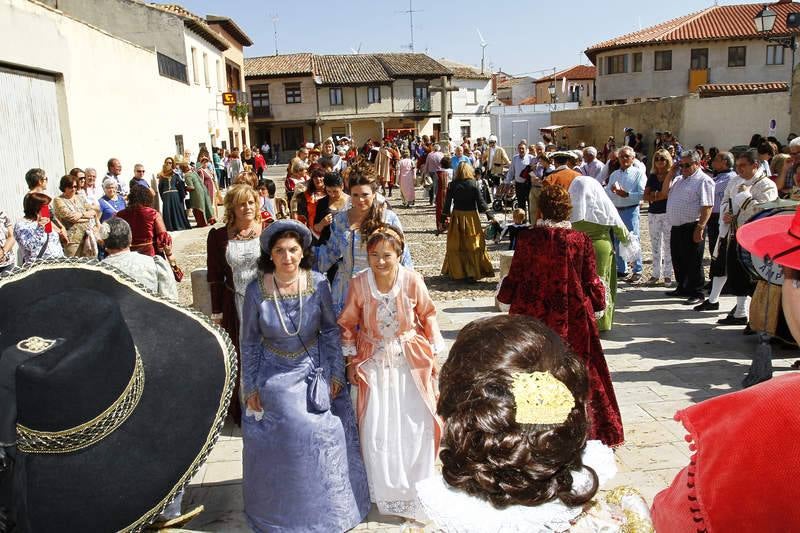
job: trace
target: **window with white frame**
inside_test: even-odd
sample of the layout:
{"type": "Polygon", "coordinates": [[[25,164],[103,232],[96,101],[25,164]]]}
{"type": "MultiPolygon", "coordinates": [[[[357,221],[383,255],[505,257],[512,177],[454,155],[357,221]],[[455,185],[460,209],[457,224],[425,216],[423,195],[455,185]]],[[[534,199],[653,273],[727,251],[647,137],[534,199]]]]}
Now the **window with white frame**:
{"type": "Polygon", "coordinates": [[[780,45],[766,45],[766,65],[784,65],[784,47],[780,45]]]}
{"type": "Polygon", "coordinates": [[[473,88],[469,88],[471,89],[467,89],[467,99],[466,103],[469,105],[477,105],[478,101],[477,100],[477,89],[473,88]]]}
{"type": "Polygon", "coordinates": [[[340,87],[330,87],[329,92],[330,106],[339,106],[343,105],[343,89],[340,87]]]}
{"type": "Polygon", "coordinates": [[[381,86],[369,86],[367,89],[367,100],[368,104],[379,103],[381,102],[381,86]]]}

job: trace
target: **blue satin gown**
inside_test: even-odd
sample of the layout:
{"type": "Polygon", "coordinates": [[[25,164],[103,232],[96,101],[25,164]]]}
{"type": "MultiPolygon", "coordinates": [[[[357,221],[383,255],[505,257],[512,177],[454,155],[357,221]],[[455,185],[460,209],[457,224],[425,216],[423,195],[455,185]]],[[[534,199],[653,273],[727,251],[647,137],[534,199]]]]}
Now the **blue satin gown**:
{"type": "Polygon", "coordinates": [[[242,416],[242,428],[244,444],[243,473],[244,506],[249,526],[256,532],[339,532],[351,529],[363,520],[371,507],[365,468],[362,460],[354,412],[344,387],[332,404],[331,410],[321,413],[310,412],[307,402],[308,376],[320,361],[329,384],[334,380],[344,383],[344,365],[340,343],[340,333],[332,307],[331,293],[326,277],[316,272],[306,272],[308,289],[299,296],[278,299],[287,328],[292,333],[300,326],[299,336],[288,336],[280,323],[274,299],[262,289],[262,273],[248,287],[245,296],[241,345],[242,363],[242,388],[245,398],[254,392],[259,393],[264,412],[260,422],[253,416],[242,416]],[[303,298],[303,312],[300,316],[299,298],[303,298]]]}

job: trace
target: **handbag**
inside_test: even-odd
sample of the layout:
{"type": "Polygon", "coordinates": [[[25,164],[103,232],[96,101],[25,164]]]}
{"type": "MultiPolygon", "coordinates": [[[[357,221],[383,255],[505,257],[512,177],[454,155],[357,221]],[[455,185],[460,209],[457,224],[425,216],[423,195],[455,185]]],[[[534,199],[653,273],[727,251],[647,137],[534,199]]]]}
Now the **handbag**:
{"type": "Polygon", "coordinates": [[[173,261],[169,263],[171,268],[176,282],[181,282],[184,277],[184,272],[176,262],[173,261]]]}
{"type": "MultiPolygon", "coordinates": [[[[324,374],[324,369],[321,364],[321,359],[318,357],[317,361],[314,361],[300,335],[299,330],[290,314],[285,310],[288,317],[297,332],[297,337],[313,365],[312,371],[306,379],[308,383],[307,394],[307,403],[309,411],[316,413],[323,413],[329,410],[331,406],[330,387],[327,379],[324,374]]],[[[275,283],[275,291],[279,290],[273,276],[273,283],[275,283]]]]}

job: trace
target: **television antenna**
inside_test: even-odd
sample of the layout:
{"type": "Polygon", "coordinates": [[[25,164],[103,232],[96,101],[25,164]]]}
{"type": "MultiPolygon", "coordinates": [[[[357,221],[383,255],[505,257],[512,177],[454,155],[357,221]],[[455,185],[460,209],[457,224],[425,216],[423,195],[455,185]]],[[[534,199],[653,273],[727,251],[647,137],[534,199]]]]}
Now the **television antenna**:
{"type": "Polygon", "coordinates": [[[274,38],[275,56],[279,55],[278,48],[278,32],[277,27],[279,20],[278,14],[273,14],[271,18],[273,26],[274,34],[274,38]]]}
{"type": "Polygon", "coordinates": [[[483,37],[479,28],[475,28],[478,34],[480,39],[481,53],[481,74],[484,74],[485,68],[485,49],[488,44],[483,37]]]}
{"type": "Polygon", "coordinates": [[[421,12],[425,10],[415,10],[413,7],[413,0],[409,0],[409,8],[408,10],[397,12],[400,13],[406,13],[409,15],[410,29],[410,42],[408,45],[404,45],[403,48],[408,48],[413,53],[415,49],[414,40],[414,24],[413,17],[414,13],[421,12]]]}

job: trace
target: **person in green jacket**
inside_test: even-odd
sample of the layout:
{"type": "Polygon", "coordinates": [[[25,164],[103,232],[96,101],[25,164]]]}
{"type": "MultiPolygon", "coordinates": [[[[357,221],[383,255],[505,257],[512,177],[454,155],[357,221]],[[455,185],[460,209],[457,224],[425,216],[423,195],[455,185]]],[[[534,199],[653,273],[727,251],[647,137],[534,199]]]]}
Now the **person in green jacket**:
{"type": "Polygon", "coordinates": [[[188,164],[182,163],[181,168],[187,190],[190,196],[189,202],[197,224],[196,227],[204,227],[208,225],[212,225],[216,223],[214,205],[201,178],[188,164]]]}

